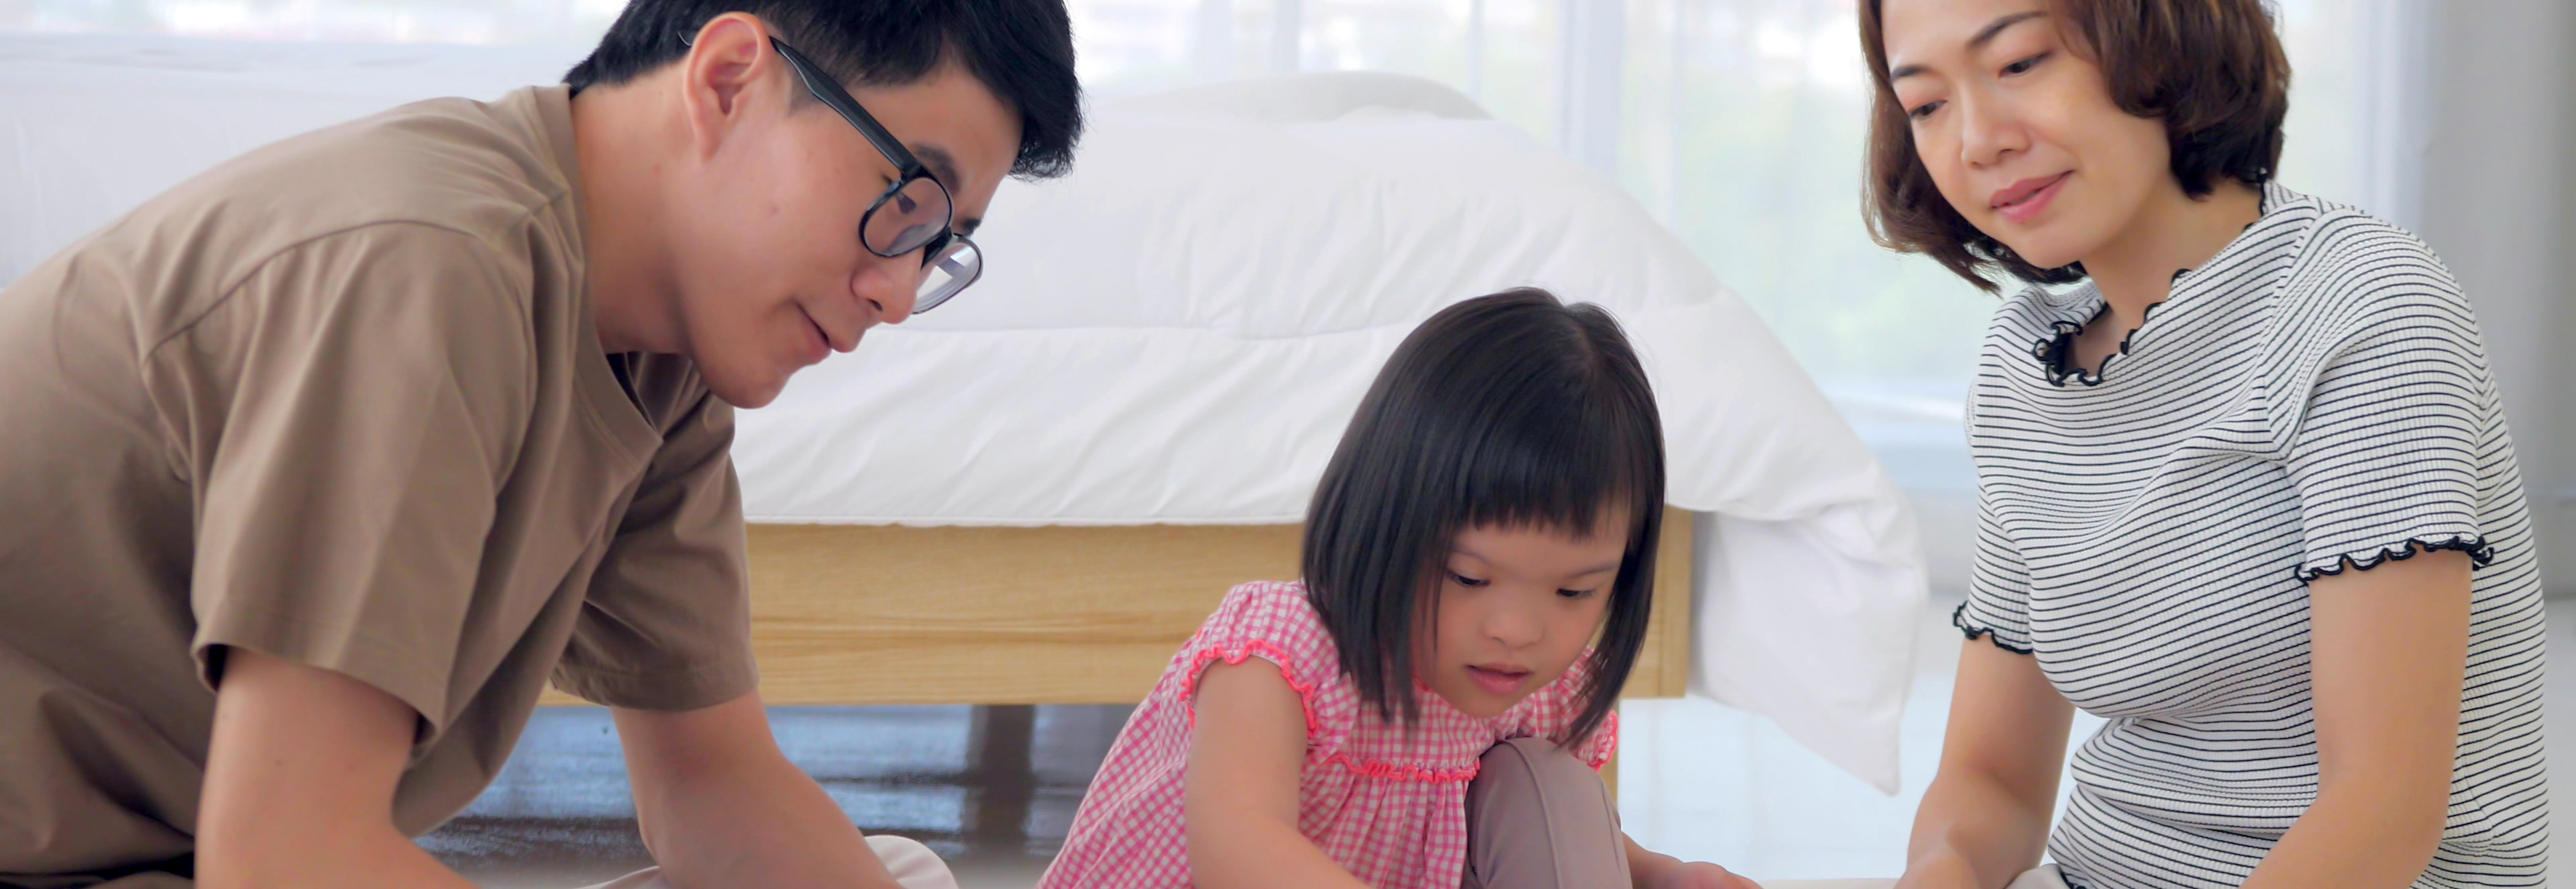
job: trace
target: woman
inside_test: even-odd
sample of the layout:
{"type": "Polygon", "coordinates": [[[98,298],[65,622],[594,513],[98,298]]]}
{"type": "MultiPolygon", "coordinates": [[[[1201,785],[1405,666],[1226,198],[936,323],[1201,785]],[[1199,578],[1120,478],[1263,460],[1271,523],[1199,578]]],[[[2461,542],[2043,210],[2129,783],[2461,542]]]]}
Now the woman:
{"type": "Polygon", "coordinates": [[[1860,0],[1862,39],[1877,83],[1867,209],[1883,244],[1931,256],[1985,289],[2014,278],[1984,345],[1968,419],[1982,503],[1976,573],[1955,623],[1968,635],[1940,769],[1918,812],[1903,888],[2045,886],[2060,874],[2034,871],[2046,851],[2072,887],[2541,886],[2546,828],[2540,716],[2543,622],[2533,543],[2499,396],[2466,300],[2442,265],[2410,234],[2356,211],[2275,185],[2289,70],[2260,0],[1860,0]],[[2071,802],[2050,831],[2073,707],[2111,720],[2074,756],[2071,802]]]}

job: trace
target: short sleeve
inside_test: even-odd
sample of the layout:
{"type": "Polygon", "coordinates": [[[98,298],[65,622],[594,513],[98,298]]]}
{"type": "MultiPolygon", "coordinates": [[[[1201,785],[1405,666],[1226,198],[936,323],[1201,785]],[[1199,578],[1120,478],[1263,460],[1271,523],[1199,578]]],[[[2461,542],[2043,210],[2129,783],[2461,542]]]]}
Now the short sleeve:
{"type": "Polygon", "coordinates": [[[552,680],[573,695],[614,707],[669,711],[694,709],[725,702],[757,690],[757,672],[751,647],[746,538],[739,485],[729,455],[734,427],[731,408],[712,395],[700,394],[667,433],[593,578],[572,638],[552,680]]]}
{"type": "Polygon", "coordinates": [[[1970,639],[1985,637],[2001,649],[2027,655],[2033,651],[2029,620],[2030,576],[2021,553],[1994,512],[1990,496],[1981,483],[1973,559],[1966,600],[1953,614],[1953,623],[1970,639]]]}
{"type": "Polygon", "coordinates": [[[2491,380],[2470,308],[2444,276],[2421,276],[2401,289],[2372,293],[2322,352],[2292,438],[2286,466],[2298,493],[2303,542],[2298,578],[2306,580],[2407,556],[2414,548],[2466,550],[2480,566],[2491,558],[2478,523],[2481,464],[2505,444],[2491,380]]]}
{"type": "Polygon", "coordinates": [[[263,263],[210,310],[148,353],[145,380],[176,449],[176,470],[191,476],[199,502],[189,600],[199,627],[191,645],[205,682],[219,684],[222,652],[235,646],[338,672],[383,690],[417,711],[436,735],[454,704],[451,682],[505,470],[514,462],[532,405],[532,333],[524,308],[524,285],[495,251],[468,236],[428,226],[385,223],[301,244],[263,263]]]}
{"type": "Polygon", "coordinates": [[[1240,664],[1255,658],[1275,664],[1291,687],[1300,695],[1308,725],[1310,745],[1319,750],[1338,750],[1359,716],[1357,693],[1340,670],[1338,652],[1321,620],[1306,599],[1301,584],[1258,582],[1236,586],[1176,657],[1182,679],[1177,698],[1195,713],[1197,680],[1214,663],[1240,664]]]}

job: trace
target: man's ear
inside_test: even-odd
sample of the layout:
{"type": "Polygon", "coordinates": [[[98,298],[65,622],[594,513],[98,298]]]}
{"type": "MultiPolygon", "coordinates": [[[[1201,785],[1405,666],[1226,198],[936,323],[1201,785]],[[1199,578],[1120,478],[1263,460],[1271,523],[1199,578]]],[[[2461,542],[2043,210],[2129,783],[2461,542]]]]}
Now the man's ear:
{"type": "Polygon", "coordinates": [[[770,34],[765,23],[748,13],[732,12],[717,16],[698,31],[682,64],[681,97],[683,112],[691,132],[693,153],[701,158],[710,156],[743,116],[749,100],[765,95],[783,64],[770,50],[770,34]]]}

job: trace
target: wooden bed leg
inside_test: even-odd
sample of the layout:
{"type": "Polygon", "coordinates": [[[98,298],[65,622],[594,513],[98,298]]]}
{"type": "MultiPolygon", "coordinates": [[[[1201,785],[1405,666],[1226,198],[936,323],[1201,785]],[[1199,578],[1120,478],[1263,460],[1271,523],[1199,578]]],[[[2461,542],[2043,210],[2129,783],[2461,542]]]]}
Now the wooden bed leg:
{"type": "Polygon", "coordinates": [[[1033,761],[1034,706],[1024,705],[981,705],[973,707],[966,766],[977,778],[970,819],[960,830],[970,839],[992,842],[1016,843],[1015,851],[1026,845],[1026,825],[1034,797],[1036,779],[1033,761]]]}

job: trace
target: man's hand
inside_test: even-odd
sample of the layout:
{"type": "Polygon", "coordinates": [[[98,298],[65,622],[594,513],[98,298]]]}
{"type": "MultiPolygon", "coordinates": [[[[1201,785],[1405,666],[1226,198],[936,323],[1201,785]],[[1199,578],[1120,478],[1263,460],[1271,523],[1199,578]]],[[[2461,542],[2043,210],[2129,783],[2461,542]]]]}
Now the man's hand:
{"type": "Polygon", "coordinates": [[[197,829],[197,882],[202,889],[340,887],[363,873],[366,885],[412,889],[472,889],[472,885],[438,863],[393,826],[394,792],[408,761],[418,716],[410,707],[379,689],[337,673],[235,647],[225,650],[197,829]]]}
{"type": "Polygon", "coordinates": [[[845,814],[816,783],[783,756],[772,735],[757,693],[698,710],[671,713],[618,709],[613,714],[626,756],[644,840],[669,883],[686,887],[758,886],[779,889],[898,889],[898,885],[845,814]]]}

